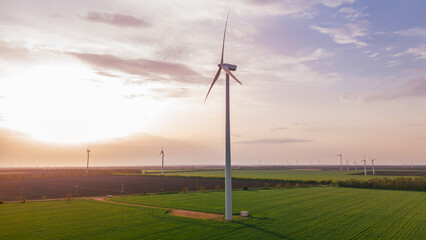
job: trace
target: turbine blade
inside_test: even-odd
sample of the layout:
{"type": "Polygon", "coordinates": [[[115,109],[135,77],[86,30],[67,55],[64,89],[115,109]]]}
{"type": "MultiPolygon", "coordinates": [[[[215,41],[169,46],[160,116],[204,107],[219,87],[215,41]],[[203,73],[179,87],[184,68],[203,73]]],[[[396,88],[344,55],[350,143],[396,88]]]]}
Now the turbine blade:
{"type": "Polygon", "coordinates": [[[226,21],[225,26],[223,40],[222,50],[221,59],[221,64],[223,64],[224,54],[224,50],[225,38],[227,26],[227,24],[229,16],[230,10],[228,12],[226,21]]]}
{"type": "Polygon", "coordinates": [[[219,68],[210,87],[207,94],[204,102],[206,102],[208,96],[213,86],[217,80],[219,76],[221,71],[221,67],[219,67],[219,68]]]}
{"type": "Polygon", "coordinates": [[[242,85],[242,83],[234,76],[226,65],[222,65],[222,69],[233,78],[240,84],[242,85]]]}

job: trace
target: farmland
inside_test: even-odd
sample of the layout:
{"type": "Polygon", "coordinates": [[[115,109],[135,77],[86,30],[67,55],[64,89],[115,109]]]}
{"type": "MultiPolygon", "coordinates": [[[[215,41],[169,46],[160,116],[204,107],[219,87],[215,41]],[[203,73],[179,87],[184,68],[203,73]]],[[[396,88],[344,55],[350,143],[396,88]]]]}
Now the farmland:
{"type": "MultiPolygon", "coordinates": [[[[269,179],[292,180],[314,180],[318,181],[329,180],[364,179],[369,179],[379,177],[386,177],[390,178],[400,176],[416,177],[417,176],[424,176],[425,172],[421,170],[413,171],[408,170],[402,171],[394,171],[386,170],[378,171],[378,174],[374,175],[369,171],[367,176],[363,176],[363,171],[344,171],[313,169],[298,169],[286,170],[264,169],[237,169],[232,171],[232,176],[235,178],[254,178],[269,179]]],[[[212,177],[224,177],[224,170],[209,170],[207,171],[192,171],[170,172],[166,172],[166,175],[173,176],[189,176],[212,177]]]]}
{"type": "MultiPolygon", "coordinates": [[[[314,188],[304,188],[234,191],[234,213],[243,210],[250,210],[251,219],[237,221],[232,223],[208,220],[201,220],[171,216],[163,209],[129,205],[122,205],[91,200],[80,200],[37,202],[22,204],[8,204],[0,205],[0,239],[35,239],[44,238],[51,239],[66,238],[108,239],[117,238],[126,239],[130,238],[159,239],[205,238],[216,239],[220,238],[269,239],[420,239],[425,236],[425,192],[416,192],[320,187],[314,188]]],[[[224,191],[207,192],[130,196],[111,199],[116,201],[202,211],[216,213],[223,213],[224,191]]]]}
{"type": "MultiPolygon", "coordinates": [[[[208,190],[215,190],[219,187],[223,189],[224,183],[224,179],[196,179],[180,177],[145,176],[121,175],[106,175],[104,176],[73,176],[59,177],[10,179],[0,180],[0,200],[9,201],[15,201],[20,200],[21,196],[25,199],[29,200],[42,199],[63,198],[71,196],[75,197],[108,195],[131,194],[161,192],[180,192],[184,187],[191,191],[199,190],[202,187],[208,190]]],[[[239,189],[243,186],[248,186],[251,188],[256,188],[263,187],[266,182],[262,181],[253,181],[233,180],[233,187],[239,189]]]]}

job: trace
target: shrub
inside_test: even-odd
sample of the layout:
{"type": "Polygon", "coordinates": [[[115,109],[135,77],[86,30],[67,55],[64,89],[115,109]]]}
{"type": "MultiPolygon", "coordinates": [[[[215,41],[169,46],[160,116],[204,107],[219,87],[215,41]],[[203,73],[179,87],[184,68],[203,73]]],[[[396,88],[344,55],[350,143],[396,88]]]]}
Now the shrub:
{"type": "Polygon", "coordinates": [[[248,185],[247,187],[246,185],[242,187],[242,190],[248,190],[248,185]]]}
{"type": "Polygon", "coordinates": [[[269,183],[265,183],[264,187],[265,189],[269,189],[269,183]]]}
{"type": "Polygon", "coordinates": [[[66,199],[69,200],[71,200],[73,196],[72,193],[67,193],[66,195],[66,199]]]}
{"type": "Polygon", "coordinates": [[[219,191],[221,190],[221,186],[220,185],[216,185],[216,190],[219,191]]]}
{"type": "Polygon", "coordinates": [[[291,184],[290,183],[286,183],[285,186],[285,188],[290,188],[291,186],[291,184]]]}
{"type": "Polygon", "coordinates": [[[368,188],[385,189],[409,190],[422,191],[426,191],[426,177],[419,177],[415,178],[405,177],[398,177],[396,178],[376,178],[367,180],[363,180],[353,179],[337,181],[337,184],[342,187],[368,188]]]}
{"type": "Polygon", "coordinates": [[[281,188],[281,184],[279,182],[275,187],[277,188],[275,189],[280,189],[281,188]]]}
{"type": "Polygon", "coordinates": [[[25,203],[27,201],[24,199],[22,199],[22,203],[25,203]]]}
{"type": "Polygon", "coordinates": [[[204,186],[200,186],[199,190],[202,192],[205,192],[206,188],[204,186]]]}
{"type": "Polygon", "coordinates": [[[2,200],[0,200],[0,204],[4,204],[4,201],[2,200]]]}
{"type": "Polygon", "coordinates": [[[183,187],[182,189],[182,193],[185,193],[189,191],[190,190],[186,187],[183,187]]]}
{"type": "Polygon", "coordinates": [[[296,182],[295,187],[297,187],[297,188],[302,186],[302,184],[298,183],[297,184],[296,182]]]}

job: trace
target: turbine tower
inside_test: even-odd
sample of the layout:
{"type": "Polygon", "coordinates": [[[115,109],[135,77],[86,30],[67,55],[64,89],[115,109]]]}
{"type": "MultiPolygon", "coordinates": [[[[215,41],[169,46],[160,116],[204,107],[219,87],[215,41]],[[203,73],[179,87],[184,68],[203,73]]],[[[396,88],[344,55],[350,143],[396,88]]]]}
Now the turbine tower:
{"type": "Polygon", "coordinates": [[[372,165],[372,171],[373,173],[371,174],[375,175],[374,163],[375,159],[370,157],[372,165]]]}
{"type": "Polygon", "coordinates": [[[355,171],[357,171],[357,164],[356,163],[358,162],[354,161],[355,171]]]}
{"type": "Polygon", "coordinates": [[[87,147],[87,163],[86,172],[88,175],[89,169],[89,159],[90,153],[89,144],[87,147]]]}
{"type": "Polygon", "coordinates": [[[366,166],[366,161],[365,156],[364,154],[364,159],[360,161],[363,162],[364,162],[364,175],[367,175],[366,166]]]}
{"type": "Polygon", "coordinates": [[[227,24],[229,15],[229,11],[228,11],[223,38],[222,48],[221,61],[218,65],[219,68],[214,78],[206,96],[205,101],[206,102],[208,96],[213,86],[219,77],[222,69],[226,72],[226,138],[225,171],[225,220],[232,220],[232,188],[231,165],[231,153],[230,130],[230,117],[229,81],[229,75],[240,84],[243,84],[230,72],[236,70],[237,66],[232,64],[224,63],[224,48],[226,32],[227,24]]]}
{"type": "Polygon", "coordinates": [[[164,155],[163,146],[162,144],[160,155],[158,155],[162,157],[162,164],[161,173],[163,177],[164,163],[164,155]]]}
{"type": "Polygon", "coordinates": [[[346,159],[347,169],[348,172],[349,170],[349,160],[346,159]]]}
{"type": "Polygon", "coordinates": [[[342,158],[343,154],[342,156],[342,151],[341,153],[336,156],[339,156],[340,157],[341,169],[339,170],[343,171],[343,167],[342,158]]]}

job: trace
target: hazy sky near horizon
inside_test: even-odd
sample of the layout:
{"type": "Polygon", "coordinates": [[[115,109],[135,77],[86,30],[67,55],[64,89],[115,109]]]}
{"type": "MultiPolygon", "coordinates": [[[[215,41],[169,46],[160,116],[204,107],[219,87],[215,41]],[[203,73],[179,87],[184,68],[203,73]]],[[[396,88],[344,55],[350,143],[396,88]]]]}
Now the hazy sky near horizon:
{"type": "Polygon", "coordinates": [[[167,164],[224,164],[224,115],[225,93],[223,72],[205,104],[204,99],[220,60],[223,29],[227,12],[231,8],[225,50],[225,62],[239,65],[235,74],[245,85],[231,84],[232,164],[284,164],[310,164],[338,164],[339,160],[336,154],[342,151],[346,161],[360,161],[364,155],[377,158],[376,164],[426,164],[426,3],[420,0],[371,1],[365,0],[314,0],[292,1],[281,0],[203,1],[47,1],[0,0],[0,166],[39,165],[81,166],[85,164],[86,144],[91,143],[93,165],[152,165],[160,163],[159,152],[164,141],[167,164]]]}

